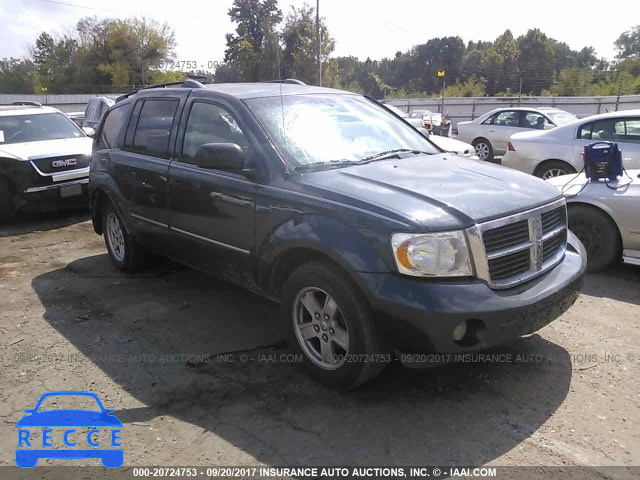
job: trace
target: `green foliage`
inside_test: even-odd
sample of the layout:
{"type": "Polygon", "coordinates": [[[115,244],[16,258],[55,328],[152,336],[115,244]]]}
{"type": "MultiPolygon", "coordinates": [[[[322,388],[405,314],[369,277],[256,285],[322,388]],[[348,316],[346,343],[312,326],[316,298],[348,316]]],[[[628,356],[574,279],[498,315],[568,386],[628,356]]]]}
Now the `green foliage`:
{"type": "Polygon", "coordinates": [[[618,39],[614,43],[615,47],[618,52],[616,58],[620,59],[635,58],[640,58],[640,25],[636,25],[628,31],[622,33],[618,39]]]}
{"type": "Polygon", "coordinates": [[[16,93],[41,93],[35,89],[40,86],[37,84],[35,66],[32,61],[13,58],[5,58],[0,61],[0,92],[9,94],[16,93]]]}
{"type": "Polygon", "coordinates": [[[277,0],[235,0],[228,13],[231,21],[237,25],[235,34],[227,34],[227,48],[225,54],[225,61],[231,68],[223,68],[221,72],[238,74],[243,81],[251,82],[278,78],[281,71],[281,62],[282,54],[277,30],[277,26],[282,20],[282,13],[277,4],[277,0]]]}

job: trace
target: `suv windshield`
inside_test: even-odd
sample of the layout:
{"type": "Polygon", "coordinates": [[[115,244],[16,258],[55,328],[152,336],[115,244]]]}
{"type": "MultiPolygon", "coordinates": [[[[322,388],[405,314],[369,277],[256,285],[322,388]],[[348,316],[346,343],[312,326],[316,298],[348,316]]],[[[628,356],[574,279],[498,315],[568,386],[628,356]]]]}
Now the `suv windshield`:
{"type": "Polygon", "coordinates": [[[45,113],[38,114],[7,116],[0,116],[0,144],[9,144],[69,138],[78,138],[83,136],[82,132],[76,126],[68,117],[61,113],[45,113]]]}
{"type": "Polygon", "coordinates": [[[557,126],[560,126],[577,120],[577,117],[569,112],[561,111],[556,112],[552,111],[546,111],[546,113],[557,126]]]}
{"type": "Polygon", "coordinates": [[[319,163],[354,162],[385,152],[403,150],[439,153],[433,145],[416,130],[371,101],[356,95],[339,94],[333,95],[323,94],[319,95],[298,95],[262,98],[247,100],[247,104],[263,126],[269,136],[290,164],[294,167],[319,163]]]}

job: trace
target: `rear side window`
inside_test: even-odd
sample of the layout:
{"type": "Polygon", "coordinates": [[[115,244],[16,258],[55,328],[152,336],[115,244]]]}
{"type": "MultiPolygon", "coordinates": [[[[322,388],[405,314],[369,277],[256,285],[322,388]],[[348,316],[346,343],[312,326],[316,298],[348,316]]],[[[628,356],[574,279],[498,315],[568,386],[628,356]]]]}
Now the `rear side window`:
{"type": "Polygon", "coordinates": [[[629,122],[619,118],[608,118],[593,122],[593,123],[583,125],[578,132],[578,138],[583,139],[606,141],[627,141],[627,124],[629,122]]]}
{"type": "Polygon", "coordinates": [[[108,112],[98,137],[96,148],[99,150],[107,149],[117,147],[116,142],[118,134],[126,118],[127,107],[123,105],[108,112]]]}
{"type": "Polygon", "coordinates": [[[169,157],[169,141],[173,122],[179,103],[178,99],[153,99],[144,101],[140,113],[133,139],[133,150],[146,154],[163,157],[169,157]]]}

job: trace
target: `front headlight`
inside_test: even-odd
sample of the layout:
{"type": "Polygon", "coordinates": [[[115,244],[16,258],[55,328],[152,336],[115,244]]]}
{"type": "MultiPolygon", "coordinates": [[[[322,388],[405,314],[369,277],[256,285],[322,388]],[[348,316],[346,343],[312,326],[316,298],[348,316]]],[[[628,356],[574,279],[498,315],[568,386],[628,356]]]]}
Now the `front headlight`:
{"type": "Polygon", "coordinates": [[[472,276],[473,272],[466,239],[462,231],[426,234],[415,234],[397,233],[392,235],[391,243],[397,267],[400,273],[415,276],[431,277],[448,276],[472,276]]]}

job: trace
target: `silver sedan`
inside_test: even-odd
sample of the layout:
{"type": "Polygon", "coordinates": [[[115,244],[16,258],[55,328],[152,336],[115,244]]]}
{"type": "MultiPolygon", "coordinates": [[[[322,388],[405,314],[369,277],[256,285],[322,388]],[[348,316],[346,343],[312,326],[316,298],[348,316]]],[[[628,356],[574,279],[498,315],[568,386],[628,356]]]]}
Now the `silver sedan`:
{"type": "Polygon", "coordinates": [[[589,182],[584,174],[565,175],[551,178],[547,181],[557,187],[564,195],[568,205],[569,227],[585,246],[588,258],[588,271],[595,272],[603,269],[622,258],[624,262],[640,266],[640,192],[640,169],[628,171],[615,182],[589,182]]]}

